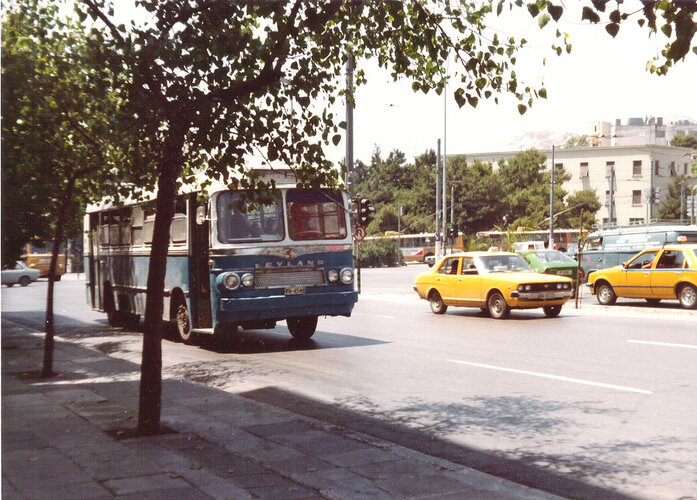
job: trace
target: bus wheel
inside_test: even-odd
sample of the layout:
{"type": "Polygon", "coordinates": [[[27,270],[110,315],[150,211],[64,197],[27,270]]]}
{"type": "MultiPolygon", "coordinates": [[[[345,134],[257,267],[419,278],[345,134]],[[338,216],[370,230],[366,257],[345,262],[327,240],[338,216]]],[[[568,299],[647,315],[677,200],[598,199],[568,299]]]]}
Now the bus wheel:
{"type": "Polygon", "coordinates": [[[552,318],[556,317],[560,314],[562,307],[561,305],[555,305],[553,306],[544,306],[543,309],[545,316],[552,318]]]}
{"type": "Polygon", "coordinates": [[[615,303],[617,299],[616,295],[610,284],[606,282],[601,282],[597,287],[596,294],[599,304],[604,305],[611,305],[615,303]]]}
{"type": "Polygon", "coordinates": [[[291,334],[294,338],[303,340],[311,338],[315,332],[317,324],[318,318],[317,316],[303,316],[299,317],[292,317],[286,318],[286,323],[291,334]]]}
{"type": "Polygon", "coordinates": [[[510,308],[506,302],[503,296],[500,292],[497,291],[492,293],[489,297],[487,302],[488,306],[489,313],[493,319],[504,319],[508,317],[510,312],[510,308]]]}
{"type": "Polygon", "coordinates": [[[116,327],[123,327],[123,315],[116,309],[113,298],[113,295],[110,287],[107,287],[104,292],[105,296],[105,302],[104,309],[107,315],[107,321],[109,326],[116,327]]]}
{"type": "Polygon", "coordinates": [[[192,344],[196,335],[191,331],[191,324],[187,306],[181,298],[176,306],[176,322],[179,339],[186,344],[192,344]]]}
{"type": "Polygon", "coordinates": [[[688,284],[684,284],[680,289],[678,293],[678,298],[680,303],[682,307],[688,309],[692,309],[697,308],[697,288],[688,284]]]}

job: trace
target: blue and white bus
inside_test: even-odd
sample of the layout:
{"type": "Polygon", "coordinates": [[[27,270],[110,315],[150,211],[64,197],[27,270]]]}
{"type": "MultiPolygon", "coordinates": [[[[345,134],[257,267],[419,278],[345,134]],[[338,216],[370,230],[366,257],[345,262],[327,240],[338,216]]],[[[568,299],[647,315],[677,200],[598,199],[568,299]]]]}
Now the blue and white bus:
{"type": "MultiPolygon", "coordinates": [[[[178,195],[171,227],[164,295],[164,318],[183,342],[192,342],[196,336],[205,334],[221,336],[240,328],[249,329],[274,328],[277,321],[285,320],[293,337],[307,339],[314,334],[319,316],[350,316],[357,299],[354,283],[353,244],[351,231],[349,203],[346,193],[330,189],[299,189],[288,175],[274,174],[280,195],[273,203],[251,204],[243,201],[242,193],[223,188],[208,188],[206,202],[201,202],[201,192],[178,195]]],[[[147,277],[156,207],[153,201],[116,207],[110,206],[90,207],[85,218],[85,257],[88,299],[95,310],[106,312],[110,325],[136,324],[145,310],[147,277]]]]}

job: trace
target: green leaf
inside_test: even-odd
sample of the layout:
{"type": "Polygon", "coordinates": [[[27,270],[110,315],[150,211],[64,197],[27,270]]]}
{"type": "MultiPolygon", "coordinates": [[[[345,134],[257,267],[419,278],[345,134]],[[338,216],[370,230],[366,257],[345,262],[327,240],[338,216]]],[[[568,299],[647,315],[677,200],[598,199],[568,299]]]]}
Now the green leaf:
{"type": "Polygon", "coordinates": [[[418,81],[414,81],[413,83],[412,81],[412,89],[414,92],[418,92],[421,88],[421,86],[419,82],[418,81]]]}
{"type": "Polygon", "coordinates": [[[543,14],[538,20],[538,24],[540,28],[544,28],[544,26],[546,26],[551,19],[552,18],[548,15],[550,14],[543,14]]]}
{"type": "Polygon", "coordinates": [[[547,97],[547,92],[545,88],[540,88],[538,92],[538,95],[542,98],[546,99],[547,97]]]}
{"type": "Polygon", "coordinates": [[[524,115],[527,110],[527,107],[523,104],[518,104],[518,111],[520,115],[524,115]]]}
{"type": "Polygon", "coordinates": [[[527,9],[530,14],[532,17],[536,17],[539,13],[540,12],[539,8],[536,3],[531,3],[527,4],[527,9]]]}
{"type": "Polygon", "coordinates": [[[332,136],[332,141],[335,147],[336,146],[340,143],[342,137],[340,134],[336,134],[332,136]]]}

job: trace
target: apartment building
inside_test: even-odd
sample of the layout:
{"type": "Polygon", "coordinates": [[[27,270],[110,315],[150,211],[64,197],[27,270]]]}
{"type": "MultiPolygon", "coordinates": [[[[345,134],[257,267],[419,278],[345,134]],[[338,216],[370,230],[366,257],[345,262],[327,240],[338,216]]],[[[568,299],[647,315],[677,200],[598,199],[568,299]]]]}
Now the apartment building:
{"type": "Polygon", "coordinates": [[[669,146],[673,137],[689,135],[697,136],[697,123],[686,119],[667,122],[661,117],[646,117],[642,118],[628,118],[624,124],[621,119],[616,119],[614,125],[604,121],[591,122],[586,137],[590,146],[623,146],[656,145],[669,146]]]}
{"type": "MultiPolygon", "coordinates": [[[[692,149],[660,145],[633,145],[631,146],[598,146],[554,149],[554,163],[558,166],[563,166],[572,177],[563,187],[569,193],[593,188],[604,205],[598,213],[596,222],[600,224],[612,222],[621,225],[642,224],[658,217],[657,207],[667,197],[668,187],[678,175],[690,175],[692,186],[697,180],[692,174],[692,149]]],[[[493,163],[495,169],[500,162],[513,158],[519,152],[491,152],[465,155],[468,162],[480,161],[493,163]]],[[[540,151],[547,156],[547,169],[552,166],[552,150],[540,151]]]]}

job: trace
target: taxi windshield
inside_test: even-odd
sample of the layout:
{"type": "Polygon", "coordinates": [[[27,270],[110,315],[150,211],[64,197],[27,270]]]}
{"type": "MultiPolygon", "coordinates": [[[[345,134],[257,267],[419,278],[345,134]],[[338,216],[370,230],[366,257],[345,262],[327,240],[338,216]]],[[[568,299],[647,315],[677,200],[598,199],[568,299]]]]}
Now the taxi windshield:
{"type": "Polygon", "coordinates": [[[531,271],[531,269],[525,260],[520,255],[493,255],[489,256],[484,256],[480,257],[480,261],[486,272],[508,272],[531,271]]]}

